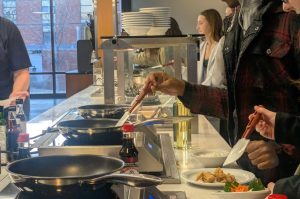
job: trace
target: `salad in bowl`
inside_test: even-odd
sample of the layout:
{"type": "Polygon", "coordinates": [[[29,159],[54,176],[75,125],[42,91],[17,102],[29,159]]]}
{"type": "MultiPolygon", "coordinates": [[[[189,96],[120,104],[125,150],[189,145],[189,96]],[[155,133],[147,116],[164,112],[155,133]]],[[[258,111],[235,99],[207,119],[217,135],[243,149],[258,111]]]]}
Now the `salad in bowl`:
{"type": "Polygon", "coordinates": [[[260,179],[255,179],[253,180],[247,184],[240,184],[236,181],[232,182],[226,182],[223,191],[219,191],[212,194],[214,195],[221,199],[263,199],[270,194],[270,190],[266,188],[265,188],[260,179]]]}

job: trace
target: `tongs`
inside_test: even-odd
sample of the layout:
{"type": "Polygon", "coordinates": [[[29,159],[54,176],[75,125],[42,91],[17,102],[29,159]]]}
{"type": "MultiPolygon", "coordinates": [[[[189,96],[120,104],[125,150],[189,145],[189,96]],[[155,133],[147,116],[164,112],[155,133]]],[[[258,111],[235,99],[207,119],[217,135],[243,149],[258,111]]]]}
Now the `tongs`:
{"type": "Polygon", "coordinates": [[[114,126],[118,127],[123,125],[130,115],[133,112],[139,107],[142,101],[147,94],[152,92],[151,87],[151,82],[147,83],[149,84],[145,84],[138,96],[136,96],[130,108],[124,114],[120,119],[116,125],[114,126]]]}
{"type": "Polygon", "coordinates": [[[248,123],[243,134],[242,135],[241,139],[234,145],[226,159],[222,166],[224,166],[228,165],[238,160],[244,153],[246,149],[246,148],[250,141],[248,138],[253,132],[256,126],[261,118],[261,114],[255,111],[253,115],[254,115],[248,123]]]}

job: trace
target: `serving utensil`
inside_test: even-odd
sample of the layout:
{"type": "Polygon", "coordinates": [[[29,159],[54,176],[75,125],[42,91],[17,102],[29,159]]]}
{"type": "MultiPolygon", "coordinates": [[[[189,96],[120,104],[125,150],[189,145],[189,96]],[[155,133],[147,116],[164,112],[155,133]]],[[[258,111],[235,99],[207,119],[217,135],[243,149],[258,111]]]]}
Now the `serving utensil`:
{"type": "Polygon", "coordinates": [[[143,125],[148,126],[156,124],[174,124],[182,122],[191,120],[192,119],[194,118],[191,116],[172,116],[174,117],[157,118],[145,120],[146,121],[141,122],[143,125]]]}
{"type": "Polygon", "coordinates": [[[234,145],[226,159],[222,166],[224,166],[228,165],[234,162],[240,158],[244,153],[246,149],[246,148],[250,141],[248,138],[252,133],[254,131],[255,127],[259,121],[261,117],[261,114],[255,111],[253,115],[254,115],[248,123],[244,132],[241,139],[234,145]]]}
{"type": "Polygon", "coordinates": [[[140,106],[143,99],[147,94],[151,92],[151,82],[147,83],[149,84],[144,85],[144,86],[141,90],[140,94],[137,96],[135,98],[130,108],[124,114],[120,119],[116,125],[117,126],[123,126],[123,125],[130,115],[132,113],[140,106]]]}

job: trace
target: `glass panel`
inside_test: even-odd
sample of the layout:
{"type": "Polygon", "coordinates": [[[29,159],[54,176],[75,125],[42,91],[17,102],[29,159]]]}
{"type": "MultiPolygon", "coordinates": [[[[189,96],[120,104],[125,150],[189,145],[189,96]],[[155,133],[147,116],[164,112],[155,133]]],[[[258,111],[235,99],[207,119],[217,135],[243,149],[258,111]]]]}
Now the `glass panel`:
{"type": "Polygon", "coordinates": [[[31,75],[31,94],[49,94],[53,93],[53,83],[52,76],[56,75],[56,88],[58,93],[65,93],[65,75],[57,75],[54,72],[65,72],[71,70],[77,69],[77,41],[84,38],[86,34],[86,24],[89,19],[88,15],[93,13],[93,0],[53,0],[53,13],[50,12],[50,0],[30,0],[30,4],[27,0],[0,0],[0,14],[14,22],[18,27],[22,35],[29,54],[32,65],[30,69],[31,75]],[[51,29],[54,31],[54,46],[51,46],[51,29]],[[53,15],[54,26],[51,27],[51,14],[53,15]],[[52,56],[52,48],[55,48],[55,53],[54,58],[52,56]],[[55,59],[55,71],[53,71],[53,59],[55,59]],[[42,75],[39,73],[49,73],[42,75]],[[22,10],[26,10],[28,12],[23,12],[22,10]]]}
{"type": "Polygon", "coordinates": [[[31,75],[30,92],[32,94],[52,94],[53,92],[53,82],[52,75],[31,75]]]}
{"type": "Polygon", "coordinates": [[[81,6],[81,12],[84,13],[91,13],[91,6],[81,6]]]}
{"type": "Polygon", "coordinates": [[[66,93],[66,83],[65,74],[57,74],[56,77],[56,92],[59,93],[66,93]]]}
{"type": "Polygon", "coordinates": [[[43,6],[42,8],[42,12],[45,13],[50,13],[50,6],[43,6]]]}
{"type": "Polygon", "coordinates": [[[4,0],[3,2],[3,6],[6,7],[16,7],[16,0],[4,0]]]}
{"type": "MultiPolygon", "coordinates": [[[[55,26],[54,30],[56,55],[55,54],[56,64],[55,62],[57,72],[66,72],[72,70],[77,70],[77,41],[84,38],[86,23],[81,23],[81,11],[82,7],[75,3],[74,0],[65,0],[63,1],[57,1],[55,9],[56,14],[55,17],[55,26]]],[[[83,3],[90,3],[85,6],[84,10],[86,13],[92,13],[93,9],[92,5],[92,1],[86,1],[83,3]]]]}
{"type": "Polygon", "coordinates": [[[2,8],[3,16],[8,19],[14,22],[15,24],[16,22],[16,0],[4,0],[0,3],[2,3],[2,8]]]}
{"type": "Polygon", "coordinates": [[[42,6],[50,6],[50,1],[48,0],[42,0],[42,6]]]}
{"type": "Polygon", "coordinates": [[[92,0],[81,0],[81,5],[92,5],[92,0]]]}

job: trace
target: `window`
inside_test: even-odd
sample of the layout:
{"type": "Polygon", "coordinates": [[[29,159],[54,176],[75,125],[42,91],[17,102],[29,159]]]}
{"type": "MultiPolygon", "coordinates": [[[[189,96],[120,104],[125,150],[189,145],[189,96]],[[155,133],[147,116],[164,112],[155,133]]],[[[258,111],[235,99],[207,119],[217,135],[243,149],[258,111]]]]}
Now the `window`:
{"type": "Polygon", "coordinates": [[[3,3],[3,16],[8,19],[14,22],[15,24],[16,22],[16,0],[3,0],[2,5],[3,3]]]}
{"type": "Polygon", "coordinates": [[[26,45],[32,65],[30,69],[31,78],[30,85],[30,92],[34,97],[40,95],[65,96],[65,73],[71,70],[77,69],[77,40],[82,38],[83,31],[80,30],[88,18],[88,14],[93,12],[93,0],[5,0],[0,0],[0,13],[4,13],[4,17],[14,21],[20,30],[26,45]],[[16,13],[16,10],[24,11],[16,13]]]}
{"type": "Polygon", "coordinates": [[[89,14],[92,14],[93,12],[93,8],[92,3],[93,5],[93,0],[81,0],[81,22],[84,23],[89,20],[89,14]]]}

